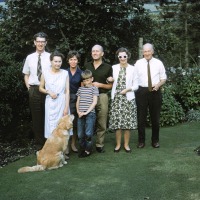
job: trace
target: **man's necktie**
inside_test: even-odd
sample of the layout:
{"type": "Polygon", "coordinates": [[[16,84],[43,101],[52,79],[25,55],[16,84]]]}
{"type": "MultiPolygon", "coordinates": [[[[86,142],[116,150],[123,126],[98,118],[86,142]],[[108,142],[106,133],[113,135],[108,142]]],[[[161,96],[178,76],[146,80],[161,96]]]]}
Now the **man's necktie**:
{"type": "Polygon", "coordinates": [[[146,62],[148,62],[147,66],[148,78],[148,87],[149,91],[152,91],[152,85],[151,74],[150,69],[149,60],[146,62]]]}
{"type": "Polygon", "coordinates": [[[39,54],[38,58],[37,71],[38,80],[40,81],[42,73],[41,60],[41,54],[39,54]]]}

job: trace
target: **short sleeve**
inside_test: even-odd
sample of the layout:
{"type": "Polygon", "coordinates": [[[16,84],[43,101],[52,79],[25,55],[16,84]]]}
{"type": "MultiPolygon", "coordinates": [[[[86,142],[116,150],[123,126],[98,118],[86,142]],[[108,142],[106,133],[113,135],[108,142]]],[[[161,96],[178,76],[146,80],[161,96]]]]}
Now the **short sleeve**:
{"type": "Polygon", "coordinates": [[[97,87],[93,87],[93,96],[99,96],[99,91],[97,87]]]}

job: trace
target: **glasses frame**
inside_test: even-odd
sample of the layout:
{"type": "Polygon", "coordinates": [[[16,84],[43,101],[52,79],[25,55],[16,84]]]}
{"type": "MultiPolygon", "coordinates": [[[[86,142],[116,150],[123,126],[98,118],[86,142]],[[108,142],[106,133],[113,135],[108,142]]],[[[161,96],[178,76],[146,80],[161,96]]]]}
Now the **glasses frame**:
{"type": "Polygon", "coordinates": [[[34,41],[37,43],[45,44],[47,42],[45,41],[34,41]]]}
{"type": "Polygon", "coordinates": [[[124,56],[118,56],[119,60],[120,59],[124,58],[125,59],[129,57],[126,55],[124,56]]]}

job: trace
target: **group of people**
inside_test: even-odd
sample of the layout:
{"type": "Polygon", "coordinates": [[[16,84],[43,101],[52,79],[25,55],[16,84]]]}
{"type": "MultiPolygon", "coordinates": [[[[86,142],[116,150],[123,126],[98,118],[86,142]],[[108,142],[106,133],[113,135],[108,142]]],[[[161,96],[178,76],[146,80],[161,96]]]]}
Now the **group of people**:
{"type": "Polygon", "coordinates": [[[91,155],[93,147],[93,135],[96,134],[96,151],[100,153],[105,153],[104,146],[105,135],[107,128],[114,130],[116,137],[116,145],[113,152],[118,153],[121,149],[122,132],[124,135],[124,143],[123,147],[126,153],[130,153],[131,149],[129,145],[130,141],[131,130],[138,129],[138,148],[144,148],[145,144],[145,128],[148,109],[150,115],[152,127],[152,145],[155,149],[159,147],[159,123],[162,99],[160,87],[165,83],[167,77],[163,63],[159,60],[153,57],[154,50],[152,45],[148,43],[143,46],[143,53],[144,57],[136,62],[134,66],[130,65],[129,60],[132,54],[125,48],[119,48],[116,53],[116,57],[118,64],[112,66],[104,62],[103,58],[104,54],[103,46],[98,45],[94,45],[91,51],[92,61],[85,64],[84,71],[79,68],[80,56],[77,51],[69,51],[67,58],[69,66],[68,70],[61,69],[64,56],[61,52],[56,51],[50,54],[44,50],[47,43],[47,35],[41,31],[34,36],[34,43],[37,51],[28,55],[25,61],[23,69],[25,84],[29,93],[29,100],[32,117],[34,138],[37,144],[43,145],[46,139],[50,136],[58,121],[63,115],[72,114],[75,116],[73,131],[70,132],[71,136],[71,150],[79,155],[79,157],[86,157],[91,155]],[[109,90],[111,90],[111,104],[109,110],[109,90]],[[80,148],[76,147],[77,138],[79,143],[80,148]]]}

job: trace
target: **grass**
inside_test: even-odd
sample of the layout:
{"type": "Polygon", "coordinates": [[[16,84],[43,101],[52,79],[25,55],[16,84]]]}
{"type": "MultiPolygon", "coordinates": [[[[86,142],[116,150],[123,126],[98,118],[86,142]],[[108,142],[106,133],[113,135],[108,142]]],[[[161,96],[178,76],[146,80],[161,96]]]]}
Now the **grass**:
{"type": "Polygon", "coordinates": [[[22,174],[17,173],[18,168],[29,165],[35,165],[36,161],[35,155],[31,155],[0,169],[0,199],[4,200],[99,200],[142,200],[146,199],[153,200],[200,200],[200,157],[195,154],[193,150],[200,145],[200,136],[199,132],[200,128],[200,123],[187,123],[171,127],[161,128],[160,133],[160,144],[162,146],[158,149],[153,149],[150,145],[150,140],[151,134],[150,129],[147,129],[146,147],[143,149],[136,149],[137,139],[137,134],[134,130],[131,139],[132,154],[129,154],[122,150],[118,153],[114,153],[115,137],[113,133],[106,134],[105,153],[100,154],[95,151],[90,157],[84,158],[78,158],[76,153],[71,153],[69,163],[62,168],[55,170],[22,174]]]}

